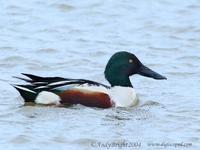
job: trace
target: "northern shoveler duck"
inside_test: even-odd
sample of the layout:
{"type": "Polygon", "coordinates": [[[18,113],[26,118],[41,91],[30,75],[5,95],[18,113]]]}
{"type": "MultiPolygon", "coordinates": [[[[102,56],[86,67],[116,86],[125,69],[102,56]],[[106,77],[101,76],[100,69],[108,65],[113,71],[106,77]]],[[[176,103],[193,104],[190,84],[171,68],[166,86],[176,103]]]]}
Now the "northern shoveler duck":
{"type": "Polygon", "coordinates": [[[110,84],[110,86],[105,85],[100,83],[89,80],[81,79],[76,79],[57,77],[43,77],[27,74],[21,73],[29,78],[16,77],[29,83],[25,85],[13,85],[19,92],[25,101],[26,102],[32,102],[37,104],[50,105],[65,106],[71,104],[80,104],[91,107],[108,108],[113,106],[120,107],[126,107],[133,106],[137,104],[138,100],[136,93],[130,81],[129,77],[132,75],[137,74],[148,77],[153,78],[158,80],[167,79],[167,78],[155,72],[142,64],[138,58],[133,54],[125,51],[121,51],[116,53],[111,57],[106,66],[104,73],[107,80],[110,84]]]}

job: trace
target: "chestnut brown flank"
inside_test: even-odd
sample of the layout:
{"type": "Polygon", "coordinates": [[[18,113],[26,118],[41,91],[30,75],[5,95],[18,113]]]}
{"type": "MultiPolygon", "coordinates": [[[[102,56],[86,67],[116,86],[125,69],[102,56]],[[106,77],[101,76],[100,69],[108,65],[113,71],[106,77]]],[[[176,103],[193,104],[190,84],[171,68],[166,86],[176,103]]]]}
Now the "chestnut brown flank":
{"type": "Polygon", "coordinates": [[[81,104],[85,106],[93,107],[106,108],[112,107],[112,104],[110,98],[107,94],[99,92],[89,92],[77,90],[73,89],[75,90],[68,90],[58,95],[61,97],[61,104],[81,104]]]}

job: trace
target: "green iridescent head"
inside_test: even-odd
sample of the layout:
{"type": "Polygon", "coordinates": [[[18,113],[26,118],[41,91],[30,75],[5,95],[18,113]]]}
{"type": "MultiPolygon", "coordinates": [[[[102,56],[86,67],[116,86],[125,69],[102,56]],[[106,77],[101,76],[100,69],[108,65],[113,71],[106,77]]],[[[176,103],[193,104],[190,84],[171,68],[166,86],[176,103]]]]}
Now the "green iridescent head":
{"type": "Polygon", "coordinates": [[[167,79],[167,78],[155,72],[142,64],[138,58],[133,54],[125,51],[121,51],[116,53],[111,57],[106,66],[104,74],[105,74],[105,77],[111,85],[112,86],[117,86],[132,87],[132,85],[129,78],[132,75],[136,74],[140,74],[140,75],[156,79],[158,80],[167,79]]]}

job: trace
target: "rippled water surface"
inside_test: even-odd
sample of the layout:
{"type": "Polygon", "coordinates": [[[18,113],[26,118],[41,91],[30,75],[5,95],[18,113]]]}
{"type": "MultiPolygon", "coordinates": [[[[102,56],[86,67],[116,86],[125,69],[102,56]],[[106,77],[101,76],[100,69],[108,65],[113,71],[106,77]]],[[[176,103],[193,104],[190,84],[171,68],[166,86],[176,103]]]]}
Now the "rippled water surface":
{"type": "MultiPolygon", "coordinates": [[[[94,149],[98,148],[105,149],[105,143],[140,142],[141,146],[137,149],[176,149],[173,146],[164,147],[160,146],[152,147],[147,145],[153,143],[193,143],[188,147],[175,147],[179,149],[198,149],[200,141],[200,71],[200,4],[198,0],[159,0],[155,1],[151,0],[132,1],[124,0],[86,0],[82,1],[62,0],[56,1],[28,0],[9,0],[0,2],[0,69],[1,73],[0,80],[0,147],[7,150],[48,149],[94,149]],[[23,101],[15,89],[8,84],[20,82],[11,76],[17,76],[22,72],[46,76],[57,76],[92,79],[107,84],[104,78],[103,71],[109,57],[118,50],[125,50],[136,54],[144,64],[168,77],[168,81],[158,81],[138,76],[130,78],[140,98],[140,105],[134,108],[126,108],[99,109],[76,106],[65,108],[23,106],[23,101]]],[[[134,149],[129,147],[123,147],[123,149],[134,149]]],[[[109,149],[120,149],[115,146],[109,149]]]]}

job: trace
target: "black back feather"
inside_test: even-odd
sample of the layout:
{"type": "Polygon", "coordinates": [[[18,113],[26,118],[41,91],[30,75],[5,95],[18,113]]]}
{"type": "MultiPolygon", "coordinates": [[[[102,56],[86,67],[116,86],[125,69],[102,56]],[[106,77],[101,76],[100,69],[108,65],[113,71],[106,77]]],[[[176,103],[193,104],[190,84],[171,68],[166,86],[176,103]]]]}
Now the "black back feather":
{"type": "Polygon", "coordinates": [[[108,86],[94,81],[83,79],[73,79],[69,78],[55,77],[42,77],[30,74],[22,73],[25,76],[29,78],[30,79],[27,79],[19,77],[14,77],[29,83],[28,85],[19,85],[21,86],[32,90],[36,92],[40,92],[42,90],[50,90],[57,87],[68,85],[80,85],[85,84],[97,86],[102,86],[106,88],[111,88],[108,86]]]}

